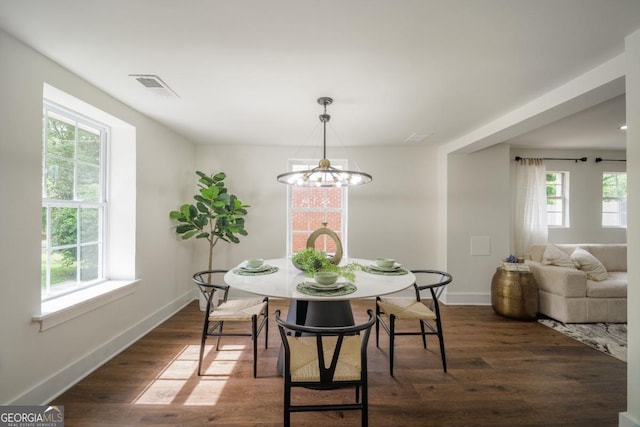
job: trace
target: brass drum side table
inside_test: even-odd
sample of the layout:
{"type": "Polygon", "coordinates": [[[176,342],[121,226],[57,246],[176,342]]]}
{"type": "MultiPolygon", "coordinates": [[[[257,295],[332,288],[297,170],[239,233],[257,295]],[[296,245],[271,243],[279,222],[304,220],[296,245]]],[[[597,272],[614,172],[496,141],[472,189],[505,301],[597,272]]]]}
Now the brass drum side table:
{"type": "Polygon", "coordinates": [[[516,271],[507,271],[498,267],[492,279],[491,285],[492,305],[495,312],[506,317],[522,320],[535,320],[538,308],[538,287],[533,275],[531,272],[516,271]]]}

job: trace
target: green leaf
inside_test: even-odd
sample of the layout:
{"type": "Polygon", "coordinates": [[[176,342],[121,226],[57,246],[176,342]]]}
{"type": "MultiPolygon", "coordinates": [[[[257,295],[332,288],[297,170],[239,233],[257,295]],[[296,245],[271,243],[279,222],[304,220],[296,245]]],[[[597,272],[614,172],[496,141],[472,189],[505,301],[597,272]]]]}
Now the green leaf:
{"type": "Polygon", "coordinates": [[[177,211],[171,211],[169,215],[170,219],[172,219],[179,220],[183,218],[183,214],[181,212],[177,211]]]}
{"type": "Polygon", "coordinates": [[[196,206],[199,212],[204,213],[208,213],[209,209],[206,204],[198,200],[198,204],[197,202],[196,206]]]}
{"type": "Polygon", "coordinates": [[[191,205],[187,204],[185,204],[180,207],[180,211],[185,219],[190,220],[191,216],[191,212],[190,209],[191,205]]]}
{"type": "Polygon", "coordinates": [[[208,217],[204,215],[201,215],[194,219],[194,224],[200,229],[204,228],[208,223],[208,217]]]}
{"type": "Polygon", "coordinates": [[[227,193],[220,193],[217,197],[218,200],[224,202],[225,205],[232,205],[231,202],[231,198],[235,196],[232,196],[227,193]]]}
{"type": "Polygon", "coordinates": [[[200,176],[199,182],[206,187],[210,186],[214,184],[213,178],[202,172],[199,171],[195,173],[199,176],[200,176]]]}
{"type": "Polygon", "coordinates": [[[189,232],[188,232],[182,235],[182,240],[186,240],[192,237],[197,233],[198,233],[198,230],[194,230],[189,232]]]}
{"type": "Polygon", "coordinates": [[[207,200],[212,200],[218,197],[219,191],[218,187],[214,186],[210,186],[200,190],[200,192],[203,198],[207,200]]]}
{"type": "Polygon", "coordinates": [[[194,225],[190,224],[181,224],[176,227],[176,233],[181,234],[188,232],[195,229],[196,231],[197,229],[194,225]]]}
{"type": "Polygon", "coordinates": [[[226,178],[226,174],[223,172],[219,172],[221,173],[218,173],[213,176],[213,180],[217,182],[222,181],[226,178]]]}

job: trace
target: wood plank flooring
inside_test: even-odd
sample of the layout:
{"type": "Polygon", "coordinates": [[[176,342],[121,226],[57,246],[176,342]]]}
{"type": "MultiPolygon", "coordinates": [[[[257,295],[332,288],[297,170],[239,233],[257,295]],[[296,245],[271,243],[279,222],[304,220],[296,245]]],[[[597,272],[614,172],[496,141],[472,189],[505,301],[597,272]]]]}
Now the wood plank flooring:
{"type": "MultiPolygon", "coordinates": [[[[428,350],[423,349],[419,337],[397,337],[395,378],[388,374],[388,338],[381,329],[380,349],[376,348],[374,330],[369,343],[370,426],[618,426],[618,413],[626,410],[626,364],[534,322],[524,322],[506,319],[495,314],[490,307],[462,306],[444,306],[442,310],[449,373],[442,371],[437,339],[430,341],[428,350]]],[[[195,301],[184,309],[50,403],[65,406],[65,426],[282,426],[282,378],[277,375],[276,364],[280,343],[275,320],[270,319],[269,348],[265,350],[262,335],[258,355],[258,379],[253,379],[250,338],[223,338],[220,351],[210,350],[204,360],[208,376],[200,377],[196,374],[202,314],[195,301]]],[[[292,414],[293,426],[359,426],[359,412],[318,412],[292,414]]],[[[365,319],[367,308],[375,308],[372,299],[352,303],[356,321],[365,319]]],[[[325,400],[326,393],[304,390],[293,398],[325,400]]],[[[279,308],[286,312],[287,302],[274,300],[270,302],[270,313],[279,308]]],[[[333,396],[351,398],[352,391],[333,391],[333,396]]]]}

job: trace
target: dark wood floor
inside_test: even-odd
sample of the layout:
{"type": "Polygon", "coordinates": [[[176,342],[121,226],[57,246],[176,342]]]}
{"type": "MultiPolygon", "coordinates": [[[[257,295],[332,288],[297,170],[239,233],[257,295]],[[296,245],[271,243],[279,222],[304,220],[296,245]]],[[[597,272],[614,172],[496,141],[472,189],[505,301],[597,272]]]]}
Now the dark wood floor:
{"type": "MultiPolygon", "coordinates": [[[[382,331],[380,349],[376,348],[373,332],[369,344],[370,426],[618,426],[618,413],[626,410],[626,363],[590,348],[537,323],[509,320],[496,315],[490,307],[448,306],[443,308],[449,373],[442,372],[437,341],[432,341],[430,350],[423,350],[418,337],[399,337],[394,378],[388,375],[388,339],[382,331]]],[[[211,351],[205,360],[209,376],[197,377],[196,370],[202,313],[194,302],[55,400],[51,404],[64,405],[66,426],[192,426],[205,425],[228,426],[282,426],[282,378],[277,375],[276,362],[280,344],[274,320],[270,321],[269,348],[259,350],[258,379],[252,378],[250,340],[242,338],[227,338],[220,352],[211,351]]],[[[347,412],[293,413],[291,422],[296,426],[358,426],[358,413],[347,412]]],[[[373,308],[373,300],[353,303],[356,320],[364,320],[366,308],[373,308]]],[[[286,310],[285,301],[271,301],[270,313],[279,308],[286,310]]],[[[305,391],[305,399],[324,399],[319,392],[305,391]]]]}

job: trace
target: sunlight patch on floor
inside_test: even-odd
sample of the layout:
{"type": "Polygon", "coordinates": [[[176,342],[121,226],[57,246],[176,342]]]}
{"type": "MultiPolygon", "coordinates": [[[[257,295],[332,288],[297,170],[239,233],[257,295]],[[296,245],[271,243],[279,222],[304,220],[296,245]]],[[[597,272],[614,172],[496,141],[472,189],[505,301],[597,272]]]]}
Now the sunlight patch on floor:
{"type": "Polygon", "coordinates": [[[133,403],[136,404],[164,405],[171,404],[187,382],[186,380],[165,380],[155,379],[146,389],[133,403]]]}
{"type": "Polygon", "coordinates": [[[206,366],[207,358],[205,353],[205,363],[203,363],[203,375],[228,376],[231,374],[241,356],[246,346],[232,345],[221,345],[219,350],[214,352],[215,356],[209,365],[206,366]]]}
{"type": "Polygon", "coordinates": [[[217,378],[215,379],[204,379],[199,381],[195,386],[192,391],[186,399],[184,403],[185,406],[211,406],[216,404],[226,385],[227,379],[217,378]]]}
{"type": "Polygon", "coordinates": [[[203,368],[203,376],[197,376],[198,359],[200,349],[199,345],[189,345],[184,347],[147,386],[144,391],[135,398],[132,404],[145,405],[166,405],[179,402],[184,399],[184,405],[191,406],[214,405],[217,401],[243,352],[246,350],[246,345],[221,345],[219,350],[215,352],[214,345],[205,345],[203,368]],[[214,352],[212,361],[209,356],[210,352],[214,352]]]}

